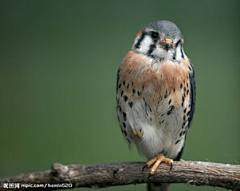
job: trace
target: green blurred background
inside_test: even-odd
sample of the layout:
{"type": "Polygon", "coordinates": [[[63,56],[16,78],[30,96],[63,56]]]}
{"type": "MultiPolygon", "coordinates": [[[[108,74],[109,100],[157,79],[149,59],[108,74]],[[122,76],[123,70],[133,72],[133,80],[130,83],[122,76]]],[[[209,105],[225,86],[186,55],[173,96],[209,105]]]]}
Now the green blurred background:
{"type": "MultiPolygon", "coordinates": [[[[102,163],[132,161],[145,161],[144,157],[138,155],[136,149],[129,150],[127,145],[123,140],[117,120],[115,109],[115,93],[116,75],[118,64],[132,45],[136,32],[142,27],[152,21],[160,19],[166,19],[174,21],[180,27],[185,38],[185,51],[192,61],[196,70],[197,93],[197,101],[195,117],[187,141],[183,158],[189,160],[211,161],[235,164],[239,164],[240,158],[240,95],[239,77],[240,67],[240,50],[239,46],[240,22],[240,2],[236,0],[214,1],[205,0],[201,1],[128,1],[124,0],[102,1],[70,1],[54,0],[50,1],[0,0],[0,170],[1,177],[49,169],[52,163],[59,162],[64,164],[83,163],[102,163]]],[[[197,187],[181,184],[173,184],[171,190],[224,190],[210,187],[197,187]]],[[[145,190],[145,185],[126,186],[106,188],[102,190],[116,191],[145,190]]]]}

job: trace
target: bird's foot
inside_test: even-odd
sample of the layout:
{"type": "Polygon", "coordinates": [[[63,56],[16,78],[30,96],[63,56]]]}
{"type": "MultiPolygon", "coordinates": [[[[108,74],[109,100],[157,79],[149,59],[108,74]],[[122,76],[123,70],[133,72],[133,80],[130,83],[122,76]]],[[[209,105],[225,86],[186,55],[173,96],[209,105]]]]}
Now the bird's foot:
{"type": "Polygon", "coordinates": [[[161,163],[165,163],[171,165],[171,170],[172,168],[173,160],[164,156],[163,154],[158,154],[157,156],[147,161],[146,166],[143,168],[147,167],[151,167],[150,171],[150,175],[154,175],[158,167],[161,163]]]}
{"type": "Polygon", "coordinates": [[[143,134],[142,135],[142,130],[140,129],[136,129],[138,130],[133,130],[133,134],[139,138],[142,138],[143,134]]]}

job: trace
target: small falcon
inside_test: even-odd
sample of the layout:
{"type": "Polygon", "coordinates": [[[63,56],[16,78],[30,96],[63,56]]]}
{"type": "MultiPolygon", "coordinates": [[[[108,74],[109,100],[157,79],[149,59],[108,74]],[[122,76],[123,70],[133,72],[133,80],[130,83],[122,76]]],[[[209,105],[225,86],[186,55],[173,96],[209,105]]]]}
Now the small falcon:
{"type": "MultiPolygon", "coordinates": [[[[148,160],[146,164],[150,169],[150,175],[154,175],[158,167],[162,163],[166,163],[172,165],[173,161],[180,160],[185,143],[187,132],[190,127],[194,112],[195,102],[195,89],[194,72],[192,64],[183,49],[183,37],[179,28],[172,22],[164,20],[152,22],[143,28],[138,32],[131,49],[127,53],[119,67],[117,75],[117,113],[119,122],[123,136],[129,144],[135,143],[139,152],[146,156],[148,160]]],[[[167,184],[158,185],[148,184],[148,191],[160,190],[164,191],[168,190],[167,184]]]]}

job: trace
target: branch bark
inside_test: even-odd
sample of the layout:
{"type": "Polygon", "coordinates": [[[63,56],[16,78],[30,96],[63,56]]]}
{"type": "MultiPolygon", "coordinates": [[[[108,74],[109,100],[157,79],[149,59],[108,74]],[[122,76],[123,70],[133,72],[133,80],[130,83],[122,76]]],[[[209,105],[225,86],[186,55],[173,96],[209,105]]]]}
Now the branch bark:
{"type": "Polygon", "coordinates": [[[48,189],[56,190],[58,189],[71,188],[82,187],[106,187],[110,186],[134,184],[147,183],[158,183],[162,182],[169,183],[186,183],[196,185],[204,185],[216,187],[221,187],[233,190],[240,190],[240,165],[233,165],[207,162],[179,161],[174,162],[171,171],[169,165],[161,164],[154,176],[149,176],[149,169],[146,168],[143,170],[144,163],[139,162],[117,163],[104,164],[86,165],[64,165],[57,163],[52,165],[51,170],[20,175],[12,177],[0,179],[0,189],[8,183],[20,183],[20,189],[25,190],[27,184],[31,190],[34,186],[42,184],[46,185],[48,189]],[[25,188],[21,186],[25,184],[25,188]]]}

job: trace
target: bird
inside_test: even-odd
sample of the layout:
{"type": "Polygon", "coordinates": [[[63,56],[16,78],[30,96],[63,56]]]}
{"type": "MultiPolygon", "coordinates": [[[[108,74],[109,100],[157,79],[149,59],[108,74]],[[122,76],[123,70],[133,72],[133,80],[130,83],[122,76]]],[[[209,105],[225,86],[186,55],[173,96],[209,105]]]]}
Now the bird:
{"type": "MultiPolygon", "coordinates": [[[[124,138],[129,145],[135,144],[139,153],[145,156],[147,159],[146,165],[149,169],[149,175],[153,177],[162,162],[173,166],[173,161],[180,161],[185,144],[187,134],[193,118],[195,107],[196,88],[195,83],[195,74],[192,63],[184,51],[183,47],[184,41],[183,36],[178,26],[170,20],[159,20],[150,23],[144,27],[137,33],[132,46],[118,67],[116,91],[117,112],[117,116],[121,131],[124,138]]],[[[169,190],[169,184],[165,183],[157,184],[149,183],[147,187],[147,191],[165,191],[169,190]]]]}

